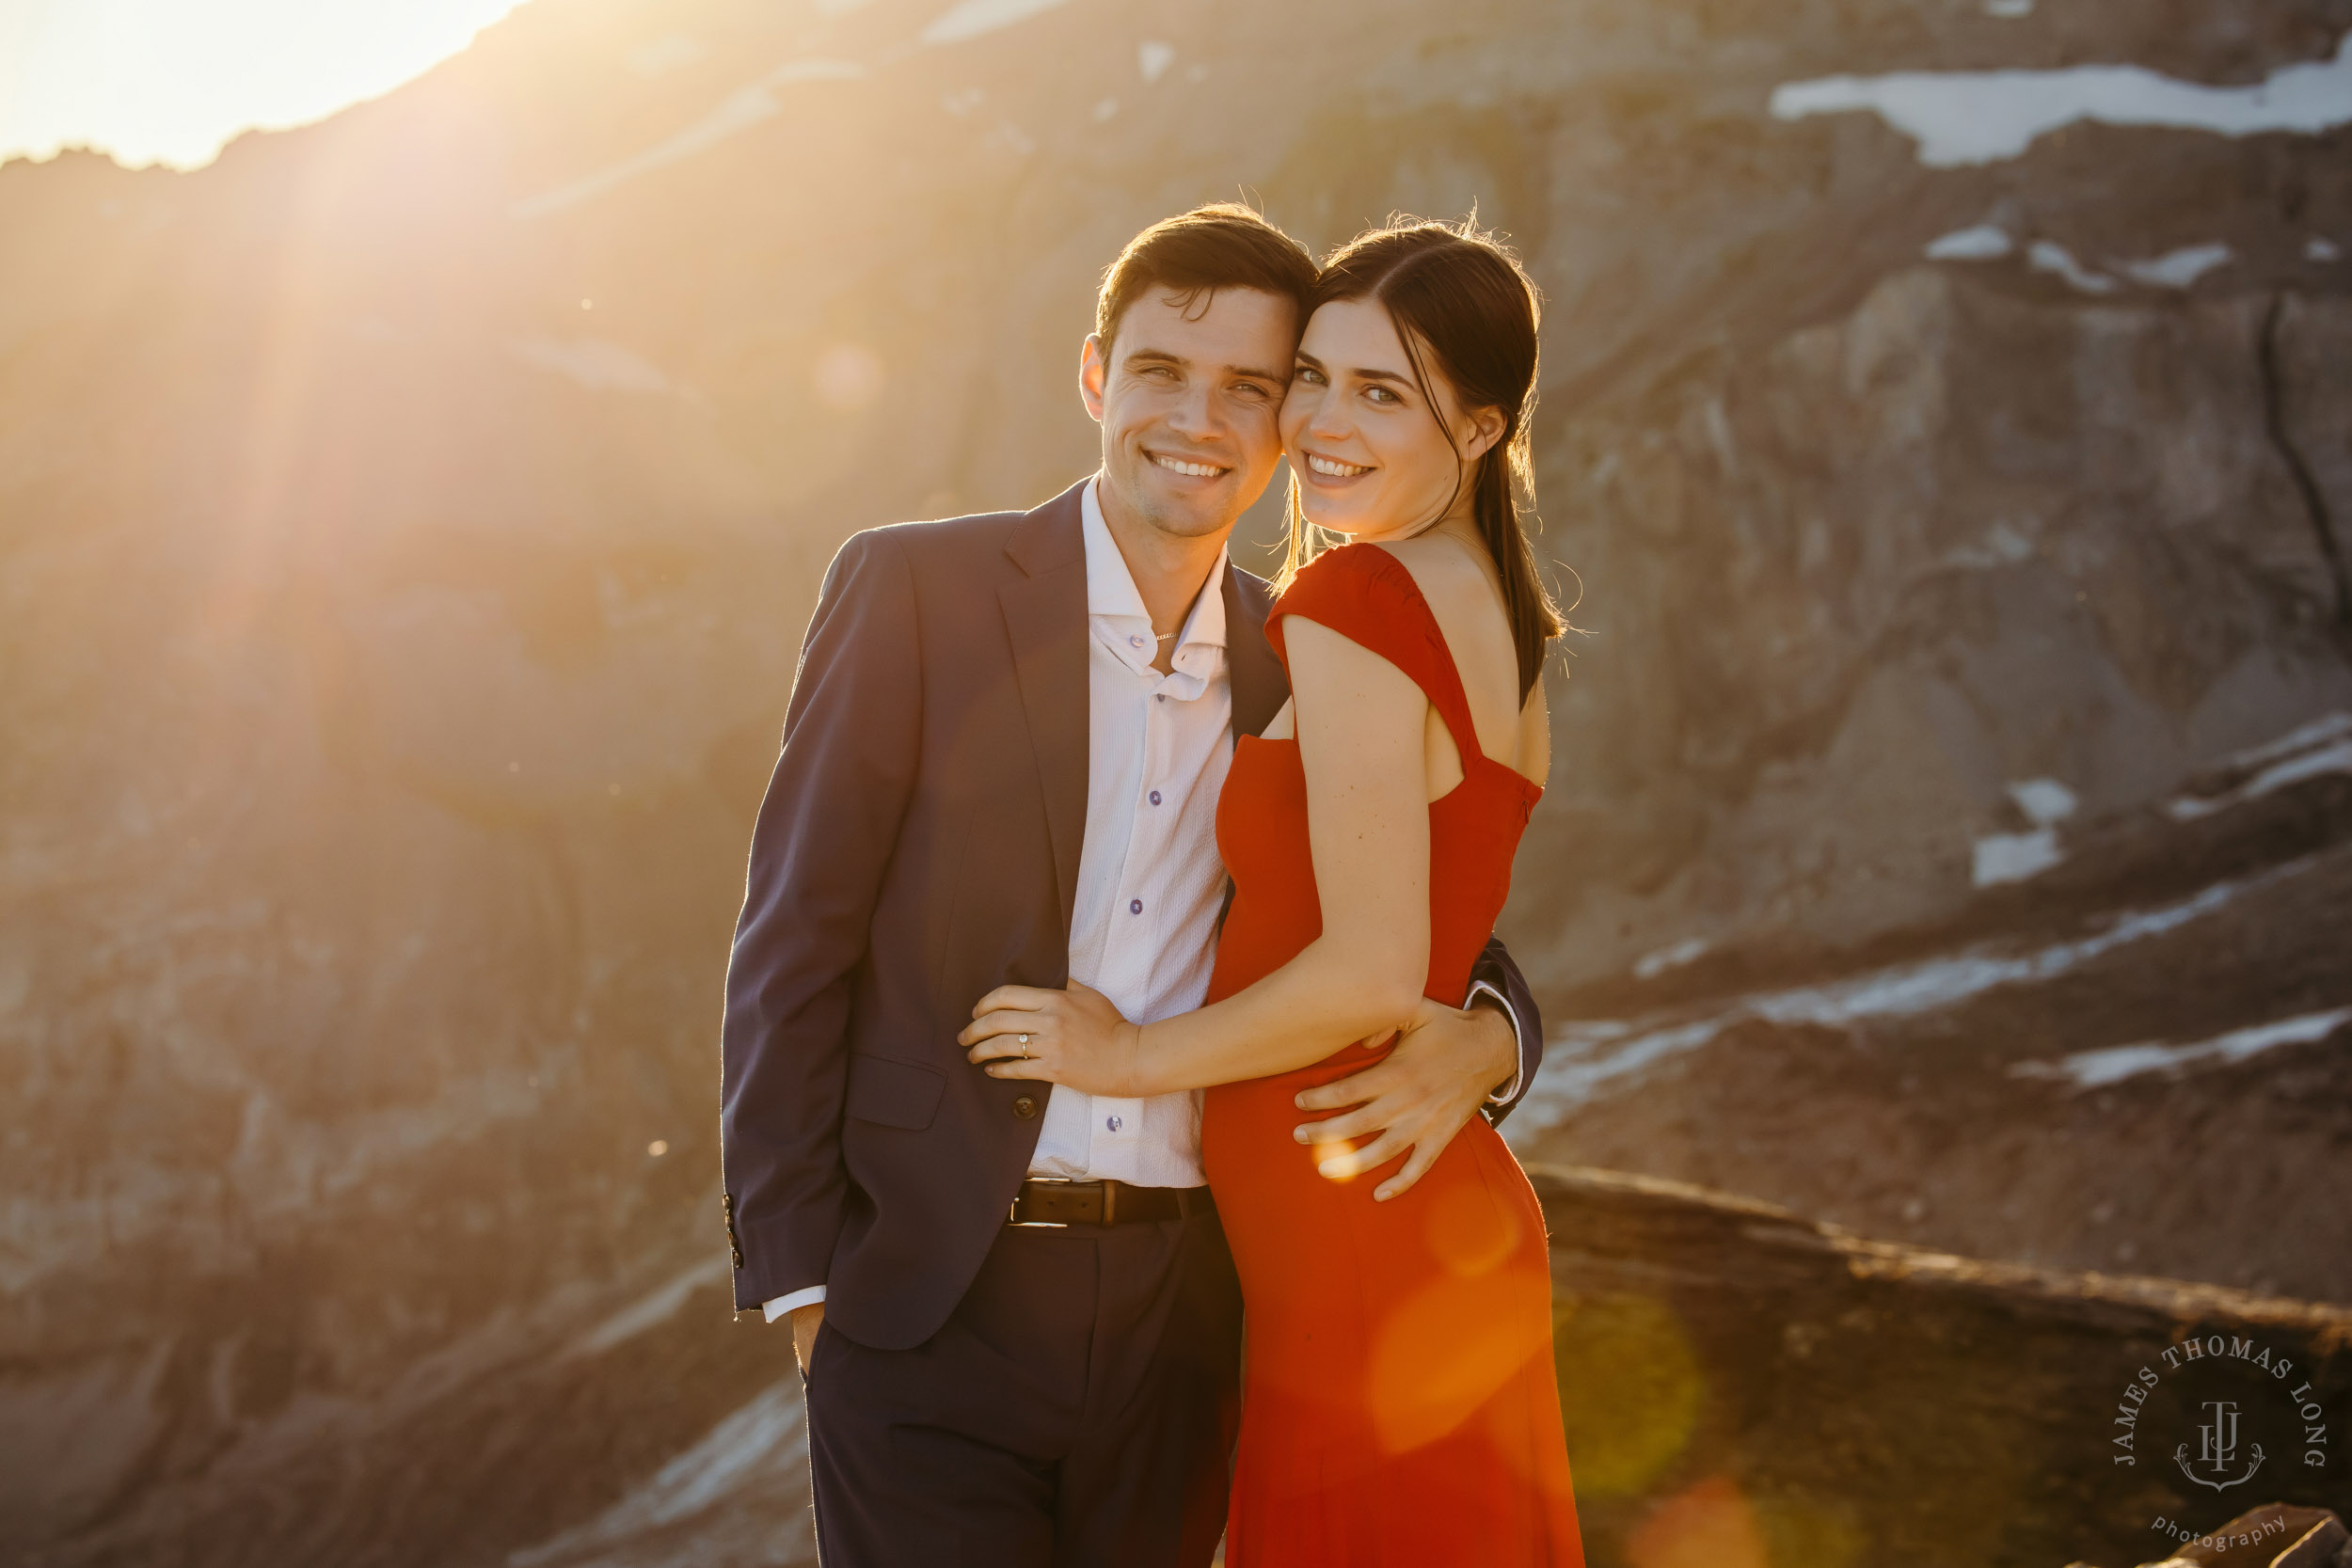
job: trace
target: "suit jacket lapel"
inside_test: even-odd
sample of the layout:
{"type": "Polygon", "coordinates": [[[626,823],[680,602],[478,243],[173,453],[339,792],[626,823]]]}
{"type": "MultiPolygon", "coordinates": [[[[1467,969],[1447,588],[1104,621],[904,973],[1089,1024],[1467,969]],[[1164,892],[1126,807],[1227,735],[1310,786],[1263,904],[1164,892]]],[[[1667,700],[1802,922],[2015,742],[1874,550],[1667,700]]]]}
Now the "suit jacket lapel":
{"type": "Polygon", "coordinates": [[[1087,808],[1089,737],[1089,626],[1080,495],[1083,482],[1026,515],[1008,542],[1007,552],[1022,574],[1003,582],[999,594],[1049,828],[1063,927],[1068,932],[1073,916],[1087,808]]]}
{"type": "Polygon", "coordinates": [[[1290,696],[1286,673],[1264,636],[1264,625],[1272,597],[1266,582],[1229,563],[1224,583],[1232,729],[1236,736],[1260,734],[1290,696]]]}

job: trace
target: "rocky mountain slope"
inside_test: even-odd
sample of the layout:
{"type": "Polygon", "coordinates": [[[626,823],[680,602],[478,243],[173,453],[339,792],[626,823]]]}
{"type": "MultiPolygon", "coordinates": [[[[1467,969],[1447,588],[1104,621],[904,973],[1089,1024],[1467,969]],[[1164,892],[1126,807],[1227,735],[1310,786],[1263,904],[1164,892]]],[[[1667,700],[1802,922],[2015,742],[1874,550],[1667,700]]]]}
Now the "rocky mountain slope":
{"type": "Polygon", "coordinates": [[[781,1455],[778,1340],[717,1323],[712,1038],[743,847],[818,572],[856,527],[1037,499],[1087,470],[1093,438],[1068,385],[1098,269],[1143,222],[1241,189],[1318,247],[1392,210],[1480,214],[1516,235],[1549,297],[1540,483],[1546,553],[1581,580],[1581,634],[1554,678],[1555,778],[1522,857],[1507,932],[1567,1027],[1528,1136],[1555,1157],[1714,1180],[1943,1246],[2344,1297],[2341,1248],[2342,1031],[2188,1054],[2078,1092],[2063,1063],[2109,1047],[2192,1048],[2342,1008],[2344,761],[2316,723],[2352,707],[2344,564],[2352,506],[2352,113],[2346,0],[1969,3],[1244,5],[1235,0],[535,0],[424,80],[301,132],[244,138],[200,173],[130,172],[86,154],[0,169],[0,1556],[188,1558],[266,1535],[283,1561],[587,1553],[607,1509],[683,1519],[662,1468],[726,1418],[781,1455]],[[1786,1001],[1941,961],[2026,962],[2226,887],[2230,905],[2050,974],[1866,1017],[1786,1001]],[[448,1463],[486,1427],[548,1443],[539,1466],[448,1463]],[[712,1325],[639,1361],[628,1313],[712,1325]],[[2007,151],[1953,144],[1961,124],[2043,127],[2007,151]],[[1629,1059],[1618,1045],[1695,1027],[1700,1042],[1629,1059]],[[2190,820],[2167,802],[2249,798],[2190,820]],[[2309,771],[2251,795],[2280,757],[2309,771]]]}
{"type": "MultiPolygon", "coordinates": [[[[2290,1394],[2332,1412],[2352,1397],[2352,1310],[2160,1279],[1997,1265],[1864,1238],[1736,1195],[1597,1169],[1534,1167],[1552,1239],[1561,1376],[1587,1556],[1596,1565],[1706,1562],[1712,1568],[1846,1568],[1890,1560],[1934,1568],[2152,1560],[2172,1547],[2152,1519],[2195,1535],[2233,1512],[2166,1450],[2193,1438],[2201,1397],[2243,1400],[2246,1441],[2269,1448],[2258,1495],[2303,1506],[2343,1505],[2342,1488],[2309,1465],[2290,1394]],[[2119,1450],[2116,1410],[2135,1415],[2119,1450]]],[[[726,1298],[719,1271],[702,1267],[612,1309],[577,1297],[464,1341],[360,1421],[294,1416],[271,1422],[270,1439],[208,1474],[167,1482],[36,1563],[306,1561],[503,1563],[510,1568],[757,1568],[813,1563],[798,1377],[759,1366],[754,1328],[714,1329],[726,1298]]]]}
{"type": "Polygon", "coordinates": [[[2185,790],[2137,810],[1983,840],[1986,860],[2027,856],[2045,862],[2034,875],[1989,885],[1949,918],[1887,930],[1860,947],[1829,950],[1787,938],[1714,949],[1692,942],[1568,994],[1545,1074],[1507,1131],[1522,1152],[1577,1157],[1756,1194],[1862,1230],[1971,1256],[2218,1280],[2264,1293],[2352,1303],[2352,964],[2345,959],[2352,904],[2352,715],[2338,714],[2196,777],[2185,790]]]}

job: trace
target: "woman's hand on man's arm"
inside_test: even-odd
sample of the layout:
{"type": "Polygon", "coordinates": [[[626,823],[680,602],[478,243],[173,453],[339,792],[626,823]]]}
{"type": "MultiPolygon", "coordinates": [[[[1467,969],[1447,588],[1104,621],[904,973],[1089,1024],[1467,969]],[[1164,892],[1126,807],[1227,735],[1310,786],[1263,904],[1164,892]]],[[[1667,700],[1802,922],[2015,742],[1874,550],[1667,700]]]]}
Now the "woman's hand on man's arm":
{"type": "Polygon", "coordinates": [[[993,989],[976,1005],[974,1021],[957,1036],[971,1060],[993,1077],[1060,1083],[1090,1095],[1133,1099],[1160,1091],[1142,1072],[1138,1051],[1140,1031],[1102,993],[1073,978],[1062,991],[1010,984],[993,989]]]}

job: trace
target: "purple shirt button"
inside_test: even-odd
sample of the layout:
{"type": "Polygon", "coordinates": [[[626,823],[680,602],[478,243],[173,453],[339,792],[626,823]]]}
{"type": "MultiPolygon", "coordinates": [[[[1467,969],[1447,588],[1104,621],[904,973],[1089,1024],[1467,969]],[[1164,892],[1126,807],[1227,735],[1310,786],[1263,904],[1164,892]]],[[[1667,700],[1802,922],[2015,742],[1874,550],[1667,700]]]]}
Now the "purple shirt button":
{"type": "Polygon", "coordinates": [[[1154,790],[1149,794],[1149,802],[1155,806],[1162,804],[1162,797],[1161,792],[1154,790]]]}
{"type": "Polygon", "coordinates": [[[1129,906],[1131,913],[1139,915],[1142,911],[1143,907],[1141,899],[1132,899],[1129,906]]]}

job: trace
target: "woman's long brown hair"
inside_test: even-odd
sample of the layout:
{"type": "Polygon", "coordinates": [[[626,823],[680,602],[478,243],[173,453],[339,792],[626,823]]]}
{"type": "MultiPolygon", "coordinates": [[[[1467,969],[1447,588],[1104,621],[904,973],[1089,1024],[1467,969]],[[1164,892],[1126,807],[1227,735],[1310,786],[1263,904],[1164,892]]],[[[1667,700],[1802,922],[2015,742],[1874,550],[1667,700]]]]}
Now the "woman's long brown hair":
{"type": "MultiPolygon", "coordinates": [[[[1504,435],[1478,460],[1470,480],[1474,525],[1497,566],[1517,657],[1522,705],[1538,678],[1546,646],[1565,629],[1564,618],[1536,568],[1513,483],[1534,503],[1530,423],[1536,394],[1538,303],[1535,290],[1512,255],[1470,218],[1457,227],[1433,222],[1399,223],[1358,236],[1325,260],[1307,313],[1329,302],[1371,298],[1386,309],[1407,353],[1420,390],[1451,445],[1454,436],[1433,392],[1424,356],[1432,356],[1462,409],[1496,408],[1505,417],[1504,435]]],[[[1293,475],[1288,509],[1290,546],[1275,586],[1285,588],[1317,550],[1293,475]]]]}

